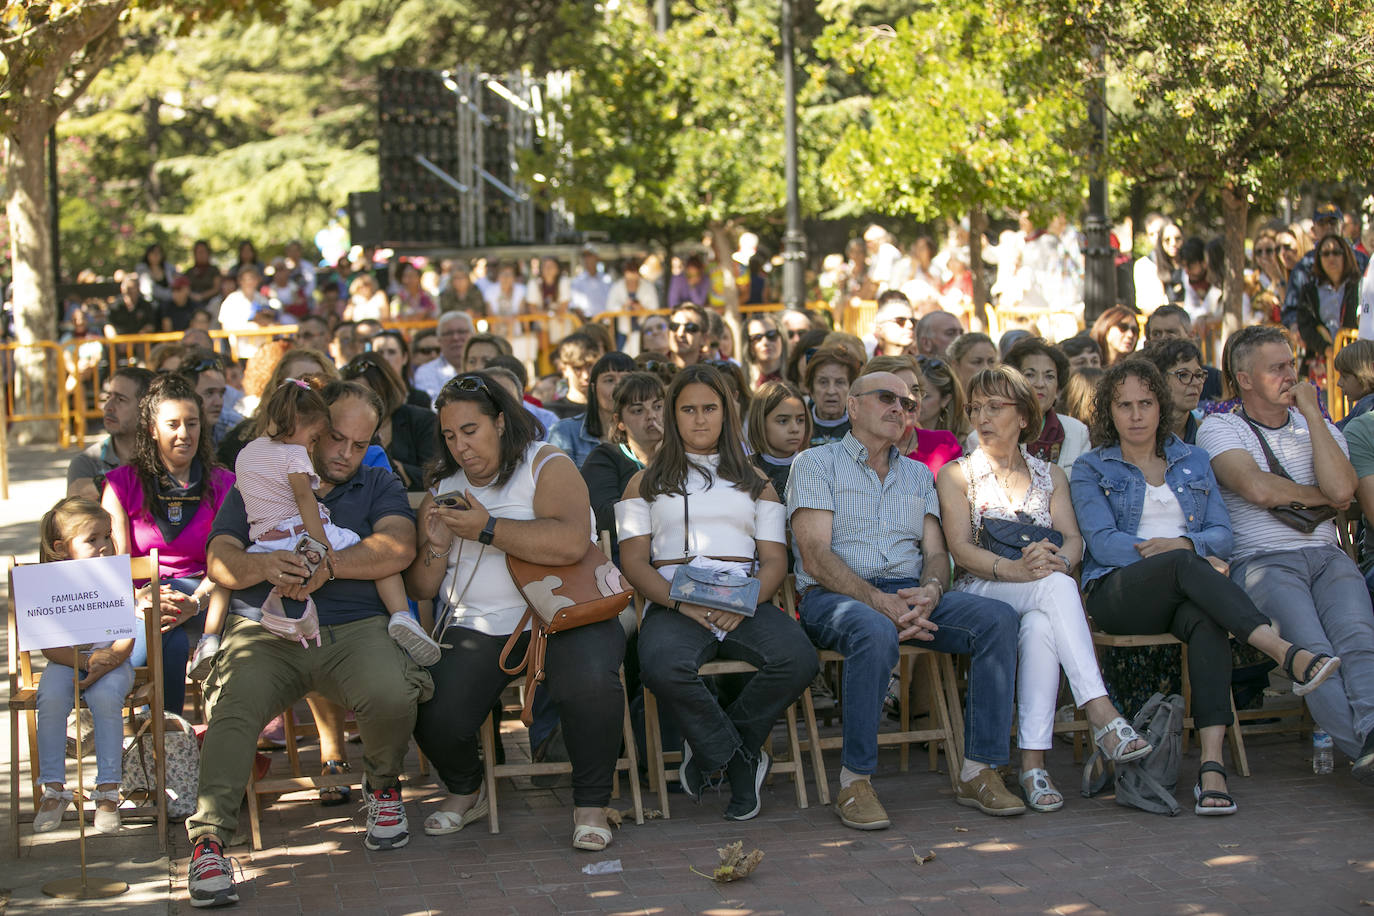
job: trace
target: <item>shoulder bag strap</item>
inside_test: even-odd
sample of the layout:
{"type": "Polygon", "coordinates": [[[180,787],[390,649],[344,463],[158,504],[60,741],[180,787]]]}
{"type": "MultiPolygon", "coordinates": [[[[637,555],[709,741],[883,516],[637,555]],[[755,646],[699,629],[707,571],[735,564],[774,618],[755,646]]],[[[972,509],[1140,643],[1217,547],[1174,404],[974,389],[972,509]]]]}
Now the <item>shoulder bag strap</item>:
{"type": "Polygon", "coordinates": [[[683,492],[684,511],[683,548],[683,553],[684,561],[689,561],[692,557],[689,546],[689,513],[687,489],[686,483],[684,483],[683,492]]]}
{"type": "Polygon", "coordinates": [[[526,676],[524,705],[521,717],[522,721],[527,727],[532,724],[532,707],[536,687],[545,678],[544,663],[546,644],[546,634],[542,621],[536,618],[532,609],[527,609],[519,624],[509,637],[498,659],[498,664],[503,672],[512,676],[524,671],[526,676]],[[524,657],[512,667],[509,662],[509,657],[523,632],[529,623],[529,640],[524,657]]]}
{"type": "Polygon", "coordinates": [[[1273,452],[1261,430],[1242,410],[1238,413],[1250,427],[1258,439],[1267,462],[1270,472],[1282,477],[1291,481],[1291,477],[1281,465],[1273,452]]]}
{"type": "Polygon", "coordinates": [[[480,563],[486,544],[479,545],[479,553],[472,571],[462,589],[455,597],[454,592],[458,577],[458,565],[461,561],[461,557],[465,540],[459,539],[458,555],[454,562],[454,574],[450,585],[449,594],[440,616],[435,623],[435,629],[432,636],[436,643],[441,643],[444,636],[452,623],[457,603],[461,602],[475,577],[476,573],[480,567],[480,563]]]}

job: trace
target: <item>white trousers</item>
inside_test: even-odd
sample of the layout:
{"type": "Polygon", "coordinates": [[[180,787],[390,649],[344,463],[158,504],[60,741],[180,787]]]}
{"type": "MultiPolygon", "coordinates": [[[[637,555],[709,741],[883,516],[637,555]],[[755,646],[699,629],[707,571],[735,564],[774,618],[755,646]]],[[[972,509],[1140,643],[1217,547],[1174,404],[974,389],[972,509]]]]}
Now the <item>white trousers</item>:
{"type": "Polygon", "coordinates": [[[1038,581],[1021,583],[999,582],[978,579],[960,588],[968,593],[1005,602],[1019,612],[1017,691],[1019,748],[1031,750],[1046,750],[1051,748],[1061,666],[1067,676],[1077,707],[1106,694],[1076,580],[1065,574],[1055,572],[1038,581]]]}

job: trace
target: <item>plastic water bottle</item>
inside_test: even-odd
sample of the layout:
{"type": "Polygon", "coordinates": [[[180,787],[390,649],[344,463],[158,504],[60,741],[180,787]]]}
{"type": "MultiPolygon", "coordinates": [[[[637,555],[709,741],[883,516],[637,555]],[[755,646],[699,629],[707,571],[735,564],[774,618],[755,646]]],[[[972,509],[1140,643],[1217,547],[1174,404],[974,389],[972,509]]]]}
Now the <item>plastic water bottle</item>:
{"type": "Polygon", "coordinates": [[[1312,733],[1313,749],[1312,765],[1314,774],[1324,775],[1333,773],[1333,741],[1329,734],[1315,726],[1312,733]]]}

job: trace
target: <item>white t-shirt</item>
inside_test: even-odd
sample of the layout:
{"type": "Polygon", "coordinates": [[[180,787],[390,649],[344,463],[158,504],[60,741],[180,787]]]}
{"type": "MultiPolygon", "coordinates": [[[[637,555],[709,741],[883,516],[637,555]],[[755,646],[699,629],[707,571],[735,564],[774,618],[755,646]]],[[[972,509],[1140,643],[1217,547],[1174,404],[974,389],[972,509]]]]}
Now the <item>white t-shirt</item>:
{"type": "MultiPolygon", "coordinates": [[[[1261,553],[1293,550],[1311,546],[1338,545],[1340,540],[1333,522],[1324,523],[1310,534],[1304,534],[1275,519],[1266,508],[1251,503],[1222,485],[1222,496],[1231,518],[1234,535],[1233,561],[1239,561],[1261,553]]],[[[1289,422],[1279,429],[1260,428],[1279,463],[1297,484],[1315,485],[1310,432],[1306,421],[1296,409],[1289,408],[1289,422]]],[[[1255,432],[1240,414],[1218,413],[1207,417],[1199,428],[1196,444],[1215,459],[1226,452],[1238,449],[1247,450],[1260,470],[1268,471],[1269,466],[1255,432]]],[[[1327,427],[1344,453],[1349,456],[1348,446],[1341,432],[1327,421],[1327,427]]]]}
{"type": "Polygon", "coordinates": [[[1145,497],[1136,534],[1140,538],[1146,540],[1154,538],[1173,538],[1182,536],[1186,531],[1186,522],[1180,505],[1176,496],[1167,484],[1156,486],[1147,483],[1145,497]]]}

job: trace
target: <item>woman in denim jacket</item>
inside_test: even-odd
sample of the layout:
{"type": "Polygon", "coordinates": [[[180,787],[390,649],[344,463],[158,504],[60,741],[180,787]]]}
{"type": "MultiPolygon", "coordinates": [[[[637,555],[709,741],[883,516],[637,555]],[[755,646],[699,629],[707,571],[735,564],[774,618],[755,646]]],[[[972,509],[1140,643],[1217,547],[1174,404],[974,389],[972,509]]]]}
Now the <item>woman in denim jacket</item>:
{"type": "Polygon", "coordinates": [[[1243,590],[1227,576],[1232,539],[1231,524],[1205,450],[1183,443],[1160,420],[1173,414],[1170,390],[1153,364],[1137,357],[1112,366],[1098,384],[1094,406],[1093,438],[1101,444],[1074,463],[1071,481],[1072,502],[1087,547],[1082,576],[1087,611],[1097,628],[1115,635],[1153,635],[1168,632],[1188,646],[1193,716],[1199,731],[1202,765],[1194,793],[1198,815],[1225,815],[1236,811],[1221,762],[1225,728],[1231,724],[1229,632],[1274,659],[1295,682],[1294,670],[1311,672],[1306,680],[1296,683],[1295,694],[1309,693],[1339,665],[1339,659],[1315,655],[1282,639],[1243,590]]]}

